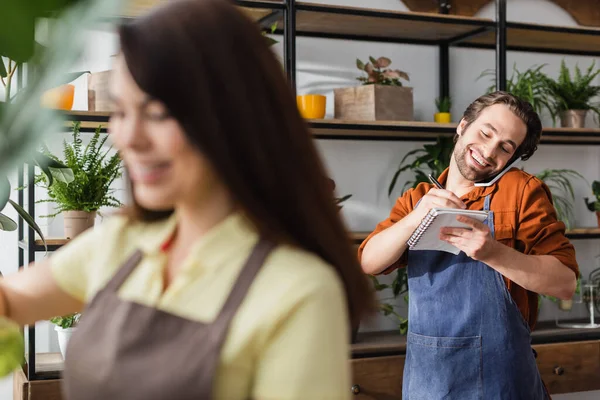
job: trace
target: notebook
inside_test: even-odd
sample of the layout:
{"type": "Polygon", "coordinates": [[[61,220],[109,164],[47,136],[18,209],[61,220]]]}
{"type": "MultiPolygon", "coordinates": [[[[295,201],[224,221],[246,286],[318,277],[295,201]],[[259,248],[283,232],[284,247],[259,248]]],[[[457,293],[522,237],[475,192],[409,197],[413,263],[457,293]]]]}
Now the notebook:
{"type": "Polygon", "coordinates": [[[429,212],[423,219],[418,227],[412,234],[407,243],[410,250],[433,250],[449,252],[456,255],[460,253],[459,249],[447,242],[438,238],[442,227],[468,227],[470,226],[456,220],[457,215],[461,215],[475,219],[481,222],[485,221],[489,213],[488,211],[465,210],[450,208],[432,208],[429,212]]]}

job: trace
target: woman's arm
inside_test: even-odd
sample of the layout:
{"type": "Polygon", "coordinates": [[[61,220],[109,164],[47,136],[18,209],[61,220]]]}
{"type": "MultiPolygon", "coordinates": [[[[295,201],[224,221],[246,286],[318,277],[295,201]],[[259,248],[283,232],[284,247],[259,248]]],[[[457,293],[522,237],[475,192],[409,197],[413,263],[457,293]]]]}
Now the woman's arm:
{"type": "Polygon", "coordinates": [[[0,279],[0,315],[7,317],[21,325],[32,324],[37,321],[81,311],[84,304],[67,293],[58,286],[50,268],[50,263],[47,259],[36,263],[16,273],[0,279]]]}

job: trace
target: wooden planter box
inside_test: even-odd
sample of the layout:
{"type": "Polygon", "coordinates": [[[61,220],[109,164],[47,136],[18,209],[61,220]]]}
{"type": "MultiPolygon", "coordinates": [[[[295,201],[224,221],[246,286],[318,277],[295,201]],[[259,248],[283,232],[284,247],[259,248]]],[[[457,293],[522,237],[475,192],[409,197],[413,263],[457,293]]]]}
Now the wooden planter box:
{"type": "Polygon", "coordinates": [[[88,78],[88,111],[111,111],[111,103],[108,91],[108,87],[111,70],[108,71],[98,72],[90,74],[88,78]]]}
{"type": "Polygon", "coordinates": [[[335,106],[334,117],[338,119],[368,121],[386,120],[411,121],[414,119],[413,96],[413,89],[410,87],[406,87],[375,85],[365,85],[356,87],[334,89],[334,100],[335,106]]]}

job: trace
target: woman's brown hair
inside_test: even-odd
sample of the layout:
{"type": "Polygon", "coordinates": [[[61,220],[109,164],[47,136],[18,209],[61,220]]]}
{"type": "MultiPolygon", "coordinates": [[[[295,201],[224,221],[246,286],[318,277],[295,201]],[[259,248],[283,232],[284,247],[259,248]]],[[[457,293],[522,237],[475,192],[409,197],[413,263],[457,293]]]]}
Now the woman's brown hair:
{"type": "MultiPolygon", "coordinates": [[[[225,0],[176,0],[119,28],[121,50],[131,74],[140,88],[152,97],[164,103],[171,114],[182,126],[188,139],[212,164],[235,198],[240,208],[262,235],[279,243],[288,242],[315,253],[334,267],[344,284],[353,327],[374,303],[370,284],[363,273],[337,209],[325,175],[325,170],[307,126],[299,114],[294,97],[285,78],[281,65],[260,33],[258,26],[225,0]]],[[[156,213],[133,204],[131,214],[145,221],[165,218],[166,213],[156,213]]]]}

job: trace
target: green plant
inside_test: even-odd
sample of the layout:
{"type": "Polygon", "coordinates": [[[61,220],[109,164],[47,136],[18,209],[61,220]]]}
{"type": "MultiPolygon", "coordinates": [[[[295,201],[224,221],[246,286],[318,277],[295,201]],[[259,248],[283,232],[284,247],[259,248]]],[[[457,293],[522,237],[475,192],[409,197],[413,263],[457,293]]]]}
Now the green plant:
{"type": "Polygon", "coordinates": [[[436,98],[435,102],[438,112],[443,113],[450,113],[450,112],[452,105],[452,101],[450,96],[443,96],[445,97],[440,97],[436,98]]]}
{"type": "MultiPolygon", "coordinates": [[[[339,205],[341,204],[353,196],[351,194],[340,197],[334,197],[335,204],[337,205],[340,210],[343,206],[339,205]]],[[[336,186],[336,184],[334,180],[330,178],[327,178],[327,180],[329,187],[332,192],[335,192],[336,186]]]]}
{"type": "MultiPolygon", "coordinates": [[[[103,207],[118,207],[122,204],[112,195],[114,191],[111,186],[115,179],[121,177],[121,162],[118,152],[109,157],[112,146],[104,152],[102,148],[109,136],[100,137],[100,128],[97,128],[88,145],[84,149],[80,134],[80,123],[73,124],[72,143],[63,142],[64,164],[73,171],[73,180],[69,183],[57,181],[50,185],[45,174],[41,174],[36,177],[36,183],[47,189],[50,199],[45,201],[57,203],[57,211],[49,217],[65,211],[85,211],[89,212],[96,211],[103,207]]],[[[45,148],[44,150],[48,156],[56,161],[61,161],[45,148]]]]}
{"type": "Polygon", "coordinates": [[[391,285],[380,283],[375,276],[370,276],[374,286],[374,289],[379,292],[388,290],[392,290],[392,297],[380,299],[379,306],[379,311],[385,316],[391,317],[398,323],[398,327],[400,334],[405,335],[408,329],[408,319],[396,311],[398,307],[388,302],[396,299],[400,296],[403,296],[404,301],[407,305],[409,300],[408,285],[408,279],[406,271],[406,268],[398,268],[396,274],[396,276],[391,285]]]}
{"type": "MultiPolygon", "coordinates": [[[[529,102],[537,113],[541,113],[544,108],[548,110],[552,115],[552,109],[551,105],[552,101],[546,82],[546,78],[542,70],[546,64],[538,66],[533,66],[522,72],[518,71],[515,63],[513,66],[513,73],[506,83],[506,91],[525,101],[529,102]]],[[[487,69],[477,79],[486,76],[492,76],[495,80],[495,70],[487,69]]],[[[486,90],[489,93],[496,91],[496,87],[494,83],[486,90]]]]}
{"type": "MultiPolygon", "coordinates": [[[[278,41],[268,36],[266,36],[266,32],[264,30],[262,33],[264,37],[267,42],[267,44],[269,47],[279,43],[278,41]]],[[[276,22],[272,24],[269,29],[270,33],[269,31],[270,34],[276,33],[275,32],[277,28],[277,22],[276,22]]]]}
{"type": "Polygon", "coordinates": [[[63,329],[71,328],[77,326],[78,323],[80,319],[81,315],[80,313],[74,313],[68,315],[50,318],[50,322],[62,328],[63,329]]]}
{"type": "Polygon", "coordinates": [[[595,201],[588,201],[587,197],[584,199],[587,206],[590,211],[594,212],[600,212],[600,181],[594,181],[592,184],[592,192],[596,199],[595,201]]]}
{"type": "Polygon", "coordinates": [[[388,196],[391,194],[397,182],[399,175],[403,172],[410,169],[415,175],[415,179],[411,181],[407,181],[402,189],[403,193],[408,186],[416,187],[420,182],[428,182],[427,174],[430,173],[437,177],[449,166],[454,144],[453,138],[440,136],[437,139],[435,144],[426,144],[422,148],[413,150],[407,153],[401,161],[399,166],[392,179],[388,189],[388,196]],[[404,163],[409,157],[413,157],[413,161],[404,163]]]}
{"type": "Polygon", "coordinates": [[[547,87],[548,91],[552,98],[551,109],[553,121],[560,112],[568,110],[590,110],[594,112],[596,116],[600,115],[600,110],[597,103],[590,101],[600,93],[600,87],[590,84],[600,72],[600,70],[594,70],[595,62],[591,64],[583,75],[578,65],[575,66],[575,72],[572,80],[570,71],[567,67],[563,58],[561,66],[559,77],[555,80],[544,75],[544,83],[547,87]]]}
{"type": "MultiPolygon", "coordinates": [[[[99,15],[109,15],[115,12],[120,5],[118,0],[95,1],[75,0],[47,0],[30,2],[9,1],[2,4],[2,14],[4,23],[0,24],[0,81],[5,90],[4,102],[0,102],[0,213],[10,204],[30,227],[35,230],[45,243],[42,232],[31,216],[15,202],[9,200],[10,186],[7,175],[17,163],[24,162],[37,165],[46,174],[49,183],[69,176],[65,166],[34,152],[39,143],[38,139],[48,133],[59,132],[63,125],[62,117],[56,111],[40,108],[40,99],[44,91],[71,81],[82,73],[64,74],[79,57],[79,52],[86,44],[85,35],[78,34],[77,30],[90,25],[97,20],[99,15]],[[51,18],[60,28],[53,31],[46,40],[48,46],[44,47],[35,42],[36,31],[35,26],[39,18],[51,18]],[[15,86],[15,79],[24,72],[24,64],[32,73],[28,73],[22,85],[15,86]]],[[[15,230],[18,225],[4,214],[0,214],[0,230],[15,230]]]]}
{"type": "Polygon", "coordinates": [[[356,65],[358,69],[367,73],[367,77],[361,76],[356,79],[360,81],[365,85],[373,84],[393,86],[402,86],[401,78],[409,82],[409,77],[407,73],[400,70],[385,69],[391,64],[391,60],[386,57],[381,57],[375,59],[369,55],[369,62],[365,64],[359,59],[356,60],[356,65]]]}
{"type": "Polygon", "coordinates": [[[575,199],[574,192],[570,179],[575,178],[586,179],[575,170],[567,169],[546,169],[535,175],[536,177],[543,181],[549,188],[552,194],[553,201],[557,214],[557,218],[565,223],[567,229],[572,229],[574,217],[573,207],[575,199]]]}

